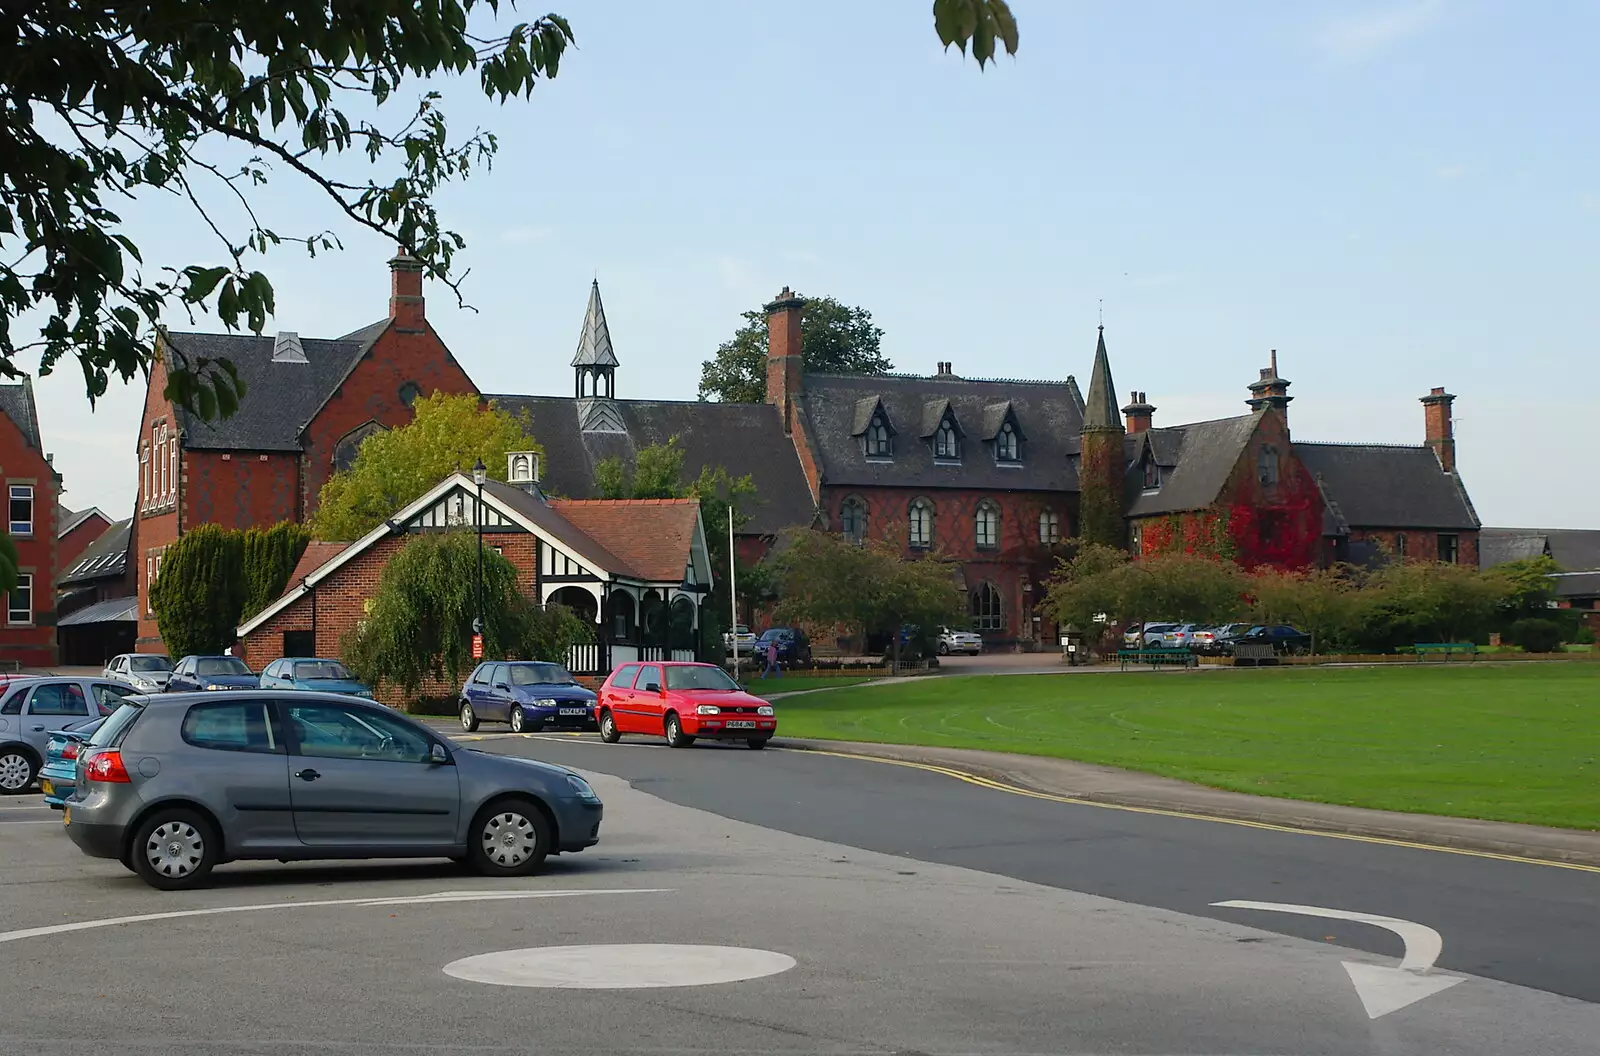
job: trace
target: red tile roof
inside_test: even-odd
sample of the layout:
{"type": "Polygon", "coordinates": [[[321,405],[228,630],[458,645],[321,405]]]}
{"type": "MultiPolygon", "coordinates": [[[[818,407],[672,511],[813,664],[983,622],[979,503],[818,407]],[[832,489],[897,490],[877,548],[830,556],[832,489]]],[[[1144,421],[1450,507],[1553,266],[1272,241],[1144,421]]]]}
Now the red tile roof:
{"type": "Polygon", "coordinates": [[[643,580],[680,582],[692,550],[699,512],[698,499],[671,499],[587,500],[551,499],[548,505],[563,518],[627,564],[627,570],[643,580]]]}

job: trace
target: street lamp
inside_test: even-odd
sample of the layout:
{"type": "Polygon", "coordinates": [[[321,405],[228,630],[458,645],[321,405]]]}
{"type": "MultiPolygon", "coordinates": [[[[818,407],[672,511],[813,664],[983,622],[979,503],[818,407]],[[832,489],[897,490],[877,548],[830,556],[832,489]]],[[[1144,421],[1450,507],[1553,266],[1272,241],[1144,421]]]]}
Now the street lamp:
{"type": "Polygon", "coordinates": [[[473,466],[473,478],[477,488],[477,500],[475,508],[475,524],[477,536],[477,562],[476,605],[477,613],[474,623],[474,633],[480,635],[484,632],[483,583],[483,519],[482,514],[483,488],[487,478],[487,469],[480,457],[473,466]]]}

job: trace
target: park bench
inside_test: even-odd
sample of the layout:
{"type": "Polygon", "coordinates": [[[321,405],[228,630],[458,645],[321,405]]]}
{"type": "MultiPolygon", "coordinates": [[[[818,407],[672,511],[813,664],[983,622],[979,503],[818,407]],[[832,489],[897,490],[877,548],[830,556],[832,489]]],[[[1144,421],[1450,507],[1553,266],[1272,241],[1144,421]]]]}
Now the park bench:
{"type": "Polygon", "coordinates": [[[1234,646],[1232,652],[1235,666],[1268,666],[1280,664],[1280,657],[1275,647],[1270,643],[1256,643],[1240,643],[1234,646]]]}
{"type": "Polygon", "coordinates": [[[1476,644],[1471,642],[1462,643],[1418,643],[1413,646],[1414,651],[1419,659],[1425,659],[1431,655],[1443,654],[1447,662],[1455,654],[1465,654],[1475,659],[1478,651],[1476,644]]]}
{"type": "Polygon", "coordinates": [[[1130,663],[1139,664],[1148,664],[1153,667],[1168,665],[1195,666],[1198,659],[1187,649],[1126,649],[1118,651],[1117,656],[1120,667],[1124,670],[1130,663]]]}

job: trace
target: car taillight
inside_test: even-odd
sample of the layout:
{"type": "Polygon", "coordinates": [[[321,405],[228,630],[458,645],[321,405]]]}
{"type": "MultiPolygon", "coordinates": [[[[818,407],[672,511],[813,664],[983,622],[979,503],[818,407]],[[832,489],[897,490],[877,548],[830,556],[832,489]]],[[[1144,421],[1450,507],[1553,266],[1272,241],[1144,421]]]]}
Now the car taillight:
{"type": "Polygon", "coordinates": [[[90,757],[85,767],[85,774],[88,780],[112,783],[130,783],[130,778],[123,764],[119,750],[112,749],[99,752],[90,757]]]}
{"type": "Polygon", "coordinates": [[[80,749],[78,743],[73,741],[68,741],[64,746],[62,752],[63,759],[70,760],[74,760],[78,757],[80,749]]]}

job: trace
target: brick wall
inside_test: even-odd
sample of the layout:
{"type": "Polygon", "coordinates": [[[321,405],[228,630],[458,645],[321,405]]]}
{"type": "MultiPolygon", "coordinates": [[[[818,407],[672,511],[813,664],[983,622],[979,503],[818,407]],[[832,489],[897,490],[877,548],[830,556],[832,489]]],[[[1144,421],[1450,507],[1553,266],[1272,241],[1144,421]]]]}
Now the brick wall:
{"type": "Polygon", "coordinates": [[[98,514],[92,514],[58,540],[56,556],[59,570],[64,571],[71,566],[88,546],[102,535],[110,525],[110,521],[98,514]]]}
{"type": "Polygon", "coordinates": [[[1479,565],[1478,531],[1442,531],[1435,529],[1352,528],[1349,537],[1351,542],[1372,542],[1392,554],[1416,561],[1436,561],[1440,560],[1439,539],[1440,534],[1456,536],[1458,543],[1456,563],[1475,567],[1479,565]]]}
{"type": "MultiPolygon", "coordinates": [[[[32,598],[27,622],[10,623],[10,597],[0,594],[5,606],[0,612],[0,662],[17,662],[25,666],[49,666],[57,661],[54,581],[60,569],[57,534],[57,507],[59,487],[54,471],[41,450],[29,444],[23,431],[8,417],[0,413],[0,500],[8,518],[10,485],[33,487],[32,531],[11,536],[18,555],[18,572],[32,576],[32,598]]],[[[8,527],[9,521],[0,523],[0,530],[8,527]]]]}
{"type": "Polygon", "coordinates": [[[184,528],[213,522],[229,529],[241,529],[297,520],[298,480],[300,472],[299,457],[296,453],[278,452],[192,450],[183,452],[184,528]]]}

